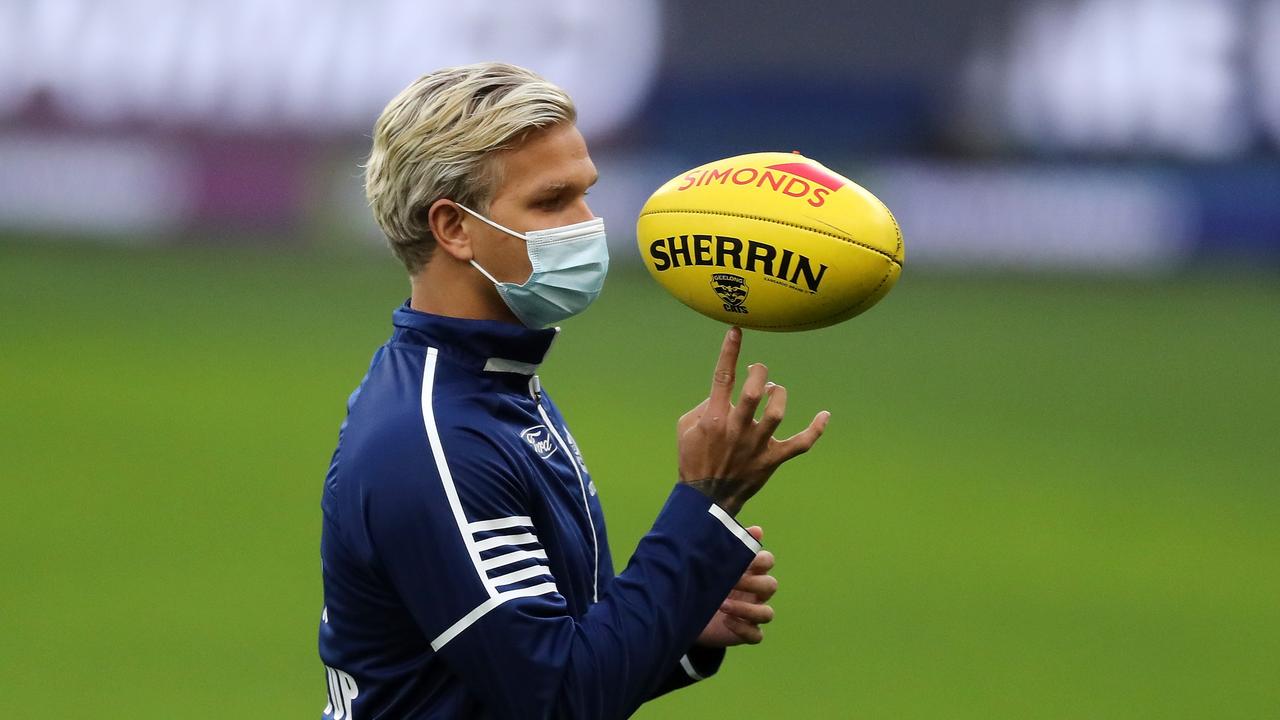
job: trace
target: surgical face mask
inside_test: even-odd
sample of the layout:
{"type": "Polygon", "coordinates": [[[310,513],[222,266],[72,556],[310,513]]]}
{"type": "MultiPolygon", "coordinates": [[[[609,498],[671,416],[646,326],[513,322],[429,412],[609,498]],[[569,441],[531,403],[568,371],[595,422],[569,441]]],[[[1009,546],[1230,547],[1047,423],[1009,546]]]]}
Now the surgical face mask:
{"type": "Polygon", "coordinates": [[[524,240],[532,269],[530,277],[522,284],[499,281],[472,259],[469,263],[491,281],[506,304],[522,323],[531,328],[543,328],[582,312],[597,298],[602,289],[609,265],[609,258],[603,219],[599,218],[561,227],[517,233],[459,204],[462,209],[476,218],[505,233],[524,240]]]}

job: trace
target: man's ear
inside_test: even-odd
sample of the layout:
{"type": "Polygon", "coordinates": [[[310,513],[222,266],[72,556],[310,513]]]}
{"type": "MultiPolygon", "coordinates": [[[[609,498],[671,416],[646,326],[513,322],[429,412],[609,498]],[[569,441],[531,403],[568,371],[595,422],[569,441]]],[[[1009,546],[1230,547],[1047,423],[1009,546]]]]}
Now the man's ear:
{"type": "Polygon", "coordinates": [[[428,209],[428,223],[439,249],[447,253],[461,262],[467,262],[473,259],[474,253],[471,244],[471,239],[464,224],[465,212],[449,199],[438,199],[428,209]]]}

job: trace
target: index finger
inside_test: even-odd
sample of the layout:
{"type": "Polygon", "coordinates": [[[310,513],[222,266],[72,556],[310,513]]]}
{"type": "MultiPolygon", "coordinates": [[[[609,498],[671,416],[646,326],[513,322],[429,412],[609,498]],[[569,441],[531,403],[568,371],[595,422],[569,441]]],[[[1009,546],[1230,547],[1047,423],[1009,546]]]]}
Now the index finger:
{"type": "Polygon", "coordinates": [[[741,328],[731,327],[726,334],[714,372],[708,407],[712,417],[723,417],[727,415],[735,382],[735,374],[742,335],[741,328]]]}

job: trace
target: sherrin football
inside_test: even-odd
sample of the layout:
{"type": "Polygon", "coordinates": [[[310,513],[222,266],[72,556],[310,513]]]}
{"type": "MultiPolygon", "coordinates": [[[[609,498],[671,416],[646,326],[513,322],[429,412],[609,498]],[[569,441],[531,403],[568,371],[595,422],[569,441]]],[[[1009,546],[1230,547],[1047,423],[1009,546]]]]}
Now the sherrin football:
{"type": "Polygon", "coordinates": [[[762,152],[728,158],[697,167],[663,184],[647,201],[636,224],[640,252],[651,275],[682,303],[711,318],[746,328],[773,331],[809,330],[831,325],[863,313],[890,291],[901,273],[904,256],[901,232],[890,210],[869,191],[799,153],[762,152]]]}

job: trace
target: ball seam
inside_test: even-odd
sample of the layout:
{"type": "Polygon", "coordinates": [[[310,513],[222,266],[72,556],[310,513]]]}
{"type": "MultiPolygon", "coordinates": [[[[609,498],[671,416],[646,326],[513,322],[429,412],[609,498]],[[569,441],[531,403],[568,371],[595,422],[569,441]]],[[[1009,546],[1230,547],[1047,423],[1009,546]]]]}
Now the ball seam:
{"type": "MultiPolygon", "coordinates": [[[[669,209],[642,212],[640,216],[666,214],[703,214],[757,220],[804,230],[843,241],[871,251],[884,257],[901,268],[902,264],[891,254],[873,246],[851,238],[804,225],[751,214],[708,210],[694,210],[669,209]]],[[[898,223],[894,219],[895,228],[898,223]]]]}

